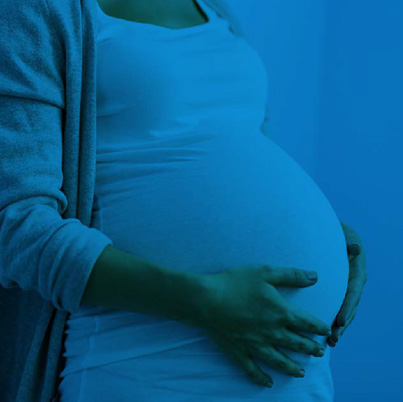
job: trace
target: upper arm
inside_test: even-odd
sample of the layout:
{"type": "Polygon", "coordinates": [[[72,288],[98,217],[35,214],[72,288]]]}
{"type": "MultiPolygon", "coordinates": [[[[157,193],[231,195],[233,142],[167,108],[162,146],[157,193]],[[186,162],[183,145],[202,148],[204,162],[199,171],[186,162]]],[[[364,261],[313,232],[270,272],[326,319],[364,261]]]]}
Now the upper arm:
{"type": "MultiPolygon", "coordinates": [[[[60,45],[60,28],[50,14],[46,0],[7,0],[2,2],[2,20],[0,26],[0,266],[0,283],[6,287],[18,286],[25,290],[36,290],[44,298],[52,302],[56,307],[73,312],[78,309],[88,279],[95,262],[107,244],[112,244],[111,240],[98,230],[85,226],[76,218],[63,219],[62,215],[67,208],[68,200],[62,190],[63,178],[62,164],[63,156],[63,121],[65,110],[63,49],[60,45]]],[[[78,74],[75,70],[69,74],[78,74]]]]}

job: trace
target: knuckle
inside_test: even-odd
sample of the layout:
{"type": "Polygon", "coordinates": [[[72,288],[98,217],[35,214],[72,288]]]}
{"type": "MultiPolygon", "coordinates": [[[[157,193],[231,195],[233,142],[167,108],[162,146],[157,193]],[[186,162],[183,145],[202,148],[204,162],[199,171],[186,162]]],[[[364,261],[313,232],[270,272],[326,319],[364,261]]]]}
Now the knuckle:
{"type": "Polygon", "coordinates": [[[288,310],[284,311],[283,322],[285,325],[294,325],[295,323],[295,319],[294,315],[291,311],[287,309],[288,310]]]}
{"type": "Polygon", "coordinates": [[[250,366],[246,366],[245,369],[245,371],[248,377],[253,380],[256,380],[257,376],[258,377],[254,369],[250,368],[250,366]]]}
{"type": "Polygon", "coordinates": [[[267,361],[271,361],[273,358],[273,350],[270,346],[270,348],[261,348],[261,356],[264,356],[264,359],[267,361]]]}
{"type": "Polygon", "coordinates": [[[278,360],[277,363],[277,368],[282,369],[280,370],[284,370],[287,366],[287,365],[286,361],[282,360],[278,360]]]}
{"type": "Polygon", "coordinates": [[[295,269],[293,269],[293,274],[294,278],[297,283],[300,282],[301,278],[301,274],[299,270],[295,269]]]}
{"type": "Polygon", "coordinates": [[[306,350],[306,346],[304,342],[300,341],[298,342],[297,343],[297,347],[298,351],[301,351],[302,352],[306,350]]]}
{"type": "Polygon", "coordinates": [[[248,376],[252,378],[256,377],[257,373],[255,366],[251,360],[250,359],[246,359],[246,361],[244,361],[244,367],[245,371],[248,375],[248,376]]]}

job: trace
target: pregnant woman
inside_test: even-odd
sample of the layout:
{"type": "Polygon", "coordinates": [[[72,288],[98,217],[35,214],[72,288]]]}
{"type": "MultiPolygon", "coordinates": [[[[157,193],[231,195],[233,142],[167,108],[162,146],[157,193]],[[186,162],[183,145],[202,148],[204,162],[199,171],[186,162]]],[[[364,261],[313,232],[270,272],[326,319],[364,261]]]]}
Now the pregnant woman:
{"type": "MultiPolygon", "coordinates": [[[[188,289],[189,306],[184,302],[182,319],[97,305],[88,294],[95,285],[92,278],[80,310],[70,315],[67,323],[65,349],[66,362],[60,385],[61,402],[116,401],[277,401],[297,402],[333,401],[333,385],[325,336],[343,302],[349,277],[349,264],[343,230],[332,206],[313,180],[291,157],[260,130],[266,102],[267,78],[263,62],[246,40],[236,36],[230,31],[228,22],[204,0],[97,1],[97,149],[95,199],[91,225],[112,239],[115,247],[153,264],[202,278],[206,295],[199,315],[184,315],[198,294],[188,289]],[[254,383],[236,359],[237,353],[248,353],[251,362],[259,367],[263,378],[273,380],[272,388],[254,383]],[[308,282],[305,271],[316,271],[318,281],[308,282]],[[305,375],[298,375],[299,368],[305,368],[305,375]],[[301,347],[292,349],[287,343],[301,347]]],[[[163,287],[143,291],[164,293],[163,287]]]]}

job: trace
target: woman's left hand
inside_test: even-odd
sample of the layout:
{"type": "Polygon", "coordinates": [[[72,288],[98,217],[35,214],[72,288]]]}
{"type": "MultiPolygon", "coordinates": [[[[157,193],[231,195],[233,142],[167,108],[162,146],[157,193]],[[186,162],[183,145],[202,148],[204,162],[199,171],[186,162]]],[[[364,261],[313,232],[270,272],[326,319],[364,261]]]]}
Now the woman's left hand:
{"type": "Polygon", "coordinates": [[[342,305],[332,326],[332,335],[326,339],[329,346],[335,347],[337,342],[344,332],[354,319],[358,305],[360,301],[364,286],[367,281],[367,272],[365,255],[360,237],[354,230],[345,224],[341,223],[345,235],[349,262],[349,275],[347,291],[342,305]]]}

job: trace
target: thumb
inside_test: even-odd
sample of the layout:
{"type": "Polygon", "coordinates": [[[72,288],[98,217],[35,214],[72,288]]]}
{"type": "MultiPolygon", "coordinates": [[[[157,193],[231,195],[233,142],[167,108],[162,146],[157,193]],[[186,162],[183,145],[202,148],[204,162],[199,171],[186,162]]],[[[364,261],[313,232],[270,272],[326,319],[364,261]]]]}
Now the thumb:
{"type": "Polygon", "coordinates": [[[280,268],[278,269],[272,269],[269,273],[267,280],[270,284],[275,286],[298,287],[306,287],[315,284],[318,279],[317,271],[307,271],[302,269],[294,268],[280,268]]]}

